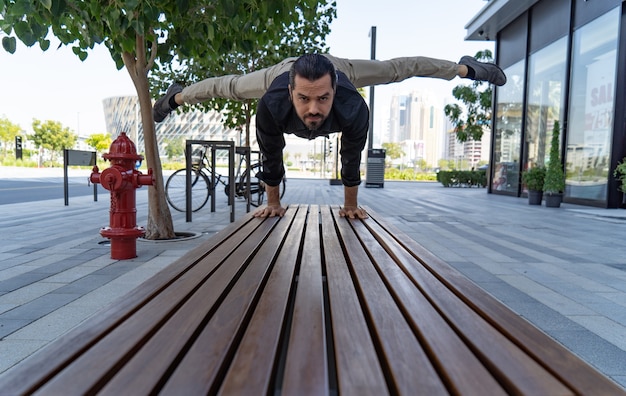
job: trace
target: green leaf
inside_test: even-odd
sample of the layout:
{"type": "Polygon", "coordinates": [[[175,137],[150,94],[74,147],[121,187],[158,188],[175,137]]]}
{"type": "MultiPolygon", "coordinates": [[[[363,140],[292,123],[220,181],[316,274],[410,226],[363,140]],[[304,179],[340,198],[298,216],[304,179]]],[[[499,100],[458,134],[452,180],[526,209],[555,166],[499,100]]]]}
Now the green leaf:
{"type": "Polygon", "coordinates": [[[86,51],[84,51],[81,47],[74,46],[72,49],[73,53],[77,55],[81,61],[83,61],[87,58],[88,54],[86,51]]]}
{"type": "Polygon", "coordinates": [[[40,2],[44,7],[45,8],[50,11],[52,6],[52,0],[40,0],[40,2]]]}
{"type": "Polygon", "coordinates": [[[235,6],[234,1],[230,0],[222,0],[222,9],[223,7],[224,14],[227,18],[231,18],[235,16],[236,14],[236,10],[235,6]]]}
{"type": "Polygon", "coordinates": [[[52,0],[51,12],[53,16],[53,17],[57,18],[61,16],[65,11],[66,5],[66,1],[64,0],[52,0]]]}
{"type": "Polygon", "coordinates": [[[208,24],[206,25],[207,31],[207,36],[210,41],[213,41],[215,37],[215,30],[213,24],[208,24]]]}
{"type": "Polygon", "coordinates": [[[40,48],[44,51],[48,50],[50,45],[50,41],[45,39],[39,41],[40,48]]]}
{"type": "Polygon", "coordinates": [[[8,52],[12,54],[15,53],[16,49],[16,41],[15,37],[11,37],[5,36],[2,40],[2,45],[4,49],[8,52]]]}
{"type": "Polygon", "coordinates": [[[31,30],[30,25],[25,21],[19,21],[15,26],[15,32],[17,36],[25,45],[29,47],[33,45],[37,40],[37,39],[31,30]]]}
{"type": "Polygon", "coordinates": [[[46,36],[48,29],[44,26],[38,23],[32,22],[30,22],[30,29],[35,37],[39,38],[43,38],[46,36]]]}
{"type": "Polygon", "coordinates": [[[176,3],[178,11],[182,14],[187,12],[189,7],[189,1],[187,0],[177,0],[176,3]]]}
{"type": "Polygon", "coordinates": [[[127,0],[124,5],[124,8],[128,11],[133,10],[137,8],[139,4],[139,0],[127,0]]]}
{"type": "Polygon", "coordinates": [[[17,1],[10,10],[10,14],[14,16],[16,16],[29,15],[33,13],[32,4],[28,1],[17,1]]]}

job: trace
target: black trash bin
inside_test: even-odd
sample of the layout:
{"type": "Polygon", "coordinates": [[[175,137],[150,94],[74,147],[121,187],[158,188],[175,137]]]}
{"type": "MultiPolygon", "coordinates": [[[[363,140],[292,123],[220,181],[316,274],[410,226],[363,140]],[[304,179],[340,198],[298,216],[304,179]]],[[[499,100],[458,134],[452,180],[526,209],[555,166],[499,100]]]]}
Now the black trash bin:
{"type": "Polygon", "coordinates": [[[366,174],[366,188],[384,188],[384,181],[385,163],[386,153],[385,149],[368,149],[367,165],[366,174]]]}

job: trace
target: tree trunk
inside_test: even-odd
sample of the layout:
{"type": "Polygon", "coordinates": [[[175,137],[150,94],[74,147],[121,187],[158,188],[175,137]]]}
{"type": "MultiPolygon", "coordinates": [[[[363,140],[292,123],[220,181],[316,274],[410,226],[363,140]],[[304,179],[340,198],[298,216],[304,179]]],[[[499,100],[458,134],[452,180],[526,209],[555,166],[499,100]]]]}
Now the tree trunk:
{"type": "Polygon", "coordinates": [[[154,185],[148,187],[148,198],[149,206],[145,237],[151,240],[175,238],[175,234],[171,214],[166,200],[162,169],[158,149],[158,143],[156,137],[154,120],[152,114],[152,104],[150,96],[146,67],[138,63],[131,54],[125,53],[123,56],[124,62],[137,91],[140,107],[141,119],[143,126],[145,149],[145,157],[148,168],[153,170],[154,185]]]}
{"type": "Polygon", "coordinates": [[[146,97],[142,101],[140,93],[139,97],[143,127],[147,166],[153,169],[154,185],[149,187],[148,195],[149,207],[145,238],[148,239],[171,239],[176,237],[170,212],[165,195],[165,187],[155,130],[155,127],[152,115],[152,105],[146,79],[146,88],[144,93],[146,97]]]}

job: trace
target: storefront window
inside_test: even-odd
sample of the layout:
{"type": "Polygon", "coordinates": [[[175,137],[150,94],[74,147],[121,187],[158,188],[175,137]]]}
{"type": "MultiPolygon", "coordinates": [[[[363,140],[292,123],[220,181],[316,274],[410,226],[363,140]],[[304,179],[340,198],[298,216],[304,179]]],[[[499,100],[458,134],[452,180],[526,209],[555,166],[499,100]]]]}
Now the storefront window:
{"type": "Polygon", "coordinates": [[[606,201],[609,170],[609,160],[613,127],[613,119],[619,21],[619,7],[574,32],[573,45],[569,117],[567,125],[566,176],[566,197],[596,201],[606,201]]]}
{"type": "Polygon", "coordinates": [[[536,166],[545,166],[549,158],[550,134],[555,121],[560,121],[564,102],[564,91],[566,71],[567,37],[564,37],[532,55],[529,60],[529,77],[525,132],[525,150],[526,160],[524,165],[525,169],[536,166]]]}
{"type": "Polygon", "coordinates": [[[503,192],[517,194],[519,185],[520,156],[524,83],[524,61],[521,61],[503,70],[507,76],[507,83],[503,86],[497,88],[496,114],[494,119],[495,137],[493,145],[494,151],[494,162],[491,187],[493,192],[503,192]]]}

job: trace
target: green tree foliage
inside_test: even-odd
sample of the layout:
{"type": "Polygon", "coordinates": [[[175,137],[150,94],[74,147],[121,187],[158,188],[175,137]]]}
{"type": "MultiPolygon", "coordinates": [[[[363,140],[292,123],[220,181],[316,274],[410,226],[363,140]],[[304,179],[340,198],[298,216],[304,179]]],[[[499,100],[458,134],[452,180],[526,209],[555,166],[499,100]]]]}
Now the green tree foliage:
{"type": "Polygon", "coordinates": [[[16,38],[29,47],[37,43],[43,51],[47,50],[51,43],[45,38],[50,31],[65,45],[70,45],[74,53],[83,61],[88,55],[88,50],[99,44],[105,45],[119,68],[125,66],[137,91],[144,133],[146,162],[154,171],[155,186],[149,188],[149,209],[146,233],[147,239],[169,239],[175,237],[171,215],[165,197],[162,171],[151,108],[152,104],[148,75],[156,64],[162,69],[169,64],[178,64],[187,67],[199,61],[206,62],[205,70],[216,70],[224,64],[229,54],[252,53],[281,42],[282,38],[303,20],[318,21],[319,4],[326,5],[325,0],[249,0],[227,1],[201,0],[154,0],[150,1],[128,0],[109,1],[95,0],[70,1],[58,0],[5,0],[0,3],[0,32],[3,48],[12,54],[16,49],[16,38]]]}
{"type": "Polygon", "coordinates": [[[109,134],[103,133],[96,133],[89,136],[85,141],[85,143],[94,148],[97,153],[105,153],[109,150],[112,140],[109,134]]]}
{"type": "Polygon", "coordinates": [[[77,135],[72,132],[69,128],[63,127],[61,123],[57,121],[52,121],[48,120],[43,122],[35,119],[32,124],[33,134],[28,136],[29,140],[33,141],[36,148],[40,149],[40,155],[43,155],[45,149],[50,155],[50,161],[54,160],[56,155],[60,154],[63,149],[69,149],[73,147],[77,140],[77,135]]]}
{"type": "Polygon", "coordinates": [[[19,125],[12,123],[8,118],[2,117],[4,118],[0,118],[0,141],[2,143],[4,154],[6,157],[9,147],[15,147],[15,138],[23,131],[19,125]]]}
{"type": "Polygon", "coordinates": [[[165,148],[166,154],[168,159],[171,160],[176,157],[180,157],[184,155],[185,143],[182,137],[178,135],[178,137],[168,139],[164,142],[165,144],[165,148]]]}
{"type": "Polygon", "coordinates": [[[405,154],[400,143],[394,142],[387,142],[381,144],[382,148],[386,150],[385,155],[389,161],[389,165],[393,160],[401,158],[405,154]]]}
{"type": "Polygon", "coordinates": [[[424,170],[429,168],[429,165],[427,161],[423,158],[420,158],[415,161],[414,166],[415,166],[419,169],[420,169],[424,170]]]}
{"type": "MultiPolygon", "coordinates": [[[[463,107],[456,103],[444,106],[444,112],[454,126],[458,142],[465,142],[469,139],[480,141],[484,132],[484,128],[489,126],[491,122],[492,104],[492,86],[486,82],[474,81],[469,85],[459,85],[454,88],[452,92],[454,97],[462,103],[463,107]]],[[[481,61],[490,62],[494,60],[490,50],[478,51],[475,58],[481,61]]]]}
{"type": "MultiPolygon", "coordinates": [[[[164,92],[172,76],[184,85],[201,80],[210,76],[218,76],[230,74],[245,74],[277,64],[287,57],[295,57],[305,53],[325,53],[328,49],[323,39],[330,31],[330,24],[336,14],[334,5],[319,3],[315,17],[301,18],[292,25],[280,35],[269,39],[263,47],[251,46],[243,46],[237,51],[233,51],[225,54],[216,62],[214,58],[180,59],[180,63],[169,63],[154,74],[160,76],[158,88],[160,92],[164,92]]],[[[243,145],[250,146],[250,126],[252,118],[255,115],[258,99],[248,99],[239,101],[217,98],[191,107],[185,107],[187,111],[198,109],[206,110],[213,109],[224,113],[224,126],[244,132],[245,140],[243,145]]]]}

